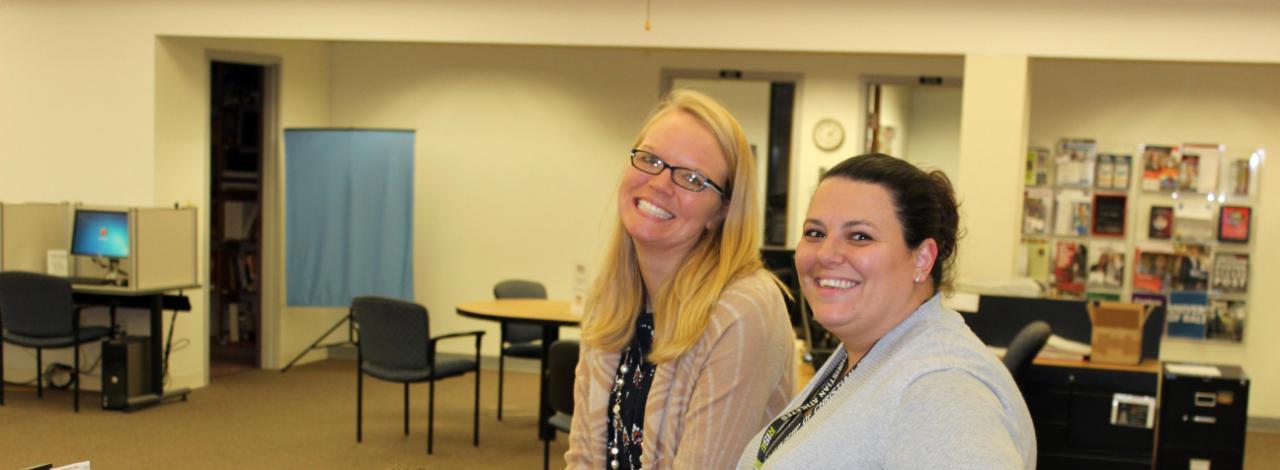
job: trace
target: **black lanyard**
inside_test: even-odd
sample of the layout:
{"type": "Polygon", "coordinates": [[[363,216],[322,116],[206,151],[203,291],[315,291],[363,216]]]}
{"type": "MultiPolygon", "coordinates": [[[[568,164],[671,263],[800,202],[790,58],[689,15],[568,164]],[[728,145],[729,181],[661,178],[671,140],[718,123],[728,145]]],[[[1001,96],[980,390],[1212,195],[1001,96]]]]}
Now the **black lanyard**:
{"type": "Polygon", "coordinates": [[[843,382],[845,375],[843,371],[847,366],[849,358],[846,353],[838,364],[831,371],[820,387],[815,387],[803,403],[795,409],[776,418],[764,432],[758,451],[755,467],[760,468],[770,455],[795,431],[811,418],[816,410],[843,382]]]}

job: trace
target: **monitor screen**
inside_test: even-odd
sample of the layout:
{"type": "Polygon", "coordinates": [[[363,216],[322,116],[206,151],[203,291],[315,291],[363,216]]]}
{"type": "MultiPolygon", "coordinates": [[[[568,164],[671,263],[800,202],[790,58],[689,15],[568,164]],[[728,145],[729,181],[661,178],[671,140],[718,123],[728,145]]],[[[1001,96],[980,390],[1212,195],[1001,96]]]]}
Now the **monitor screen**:
{"type": "Polygon", "coordinates": [[[75,255],[92,256],[102,256],[110,258],[127,258],[129,254],[128,212],[81,210],[76,210],[74,220],[71,253],[75,255]]]}

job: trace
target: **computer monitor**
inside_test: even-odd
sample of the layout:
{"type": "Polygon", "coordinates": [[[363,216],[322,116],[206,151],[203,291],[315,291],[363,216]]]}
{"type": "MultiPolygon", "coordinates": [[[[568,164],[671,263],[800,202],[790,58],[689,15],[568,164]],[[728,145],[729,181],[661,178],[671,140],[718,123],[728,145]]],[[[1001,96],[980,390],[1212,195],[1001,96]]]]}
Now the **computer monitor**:
{"type": "Polygon", "coordinates": [[[128,213],[123,211],[82,210],[77,209],[74,218],[71,254],[76,255],[102,257],[113,259],[129,258],[130,238],[128,228],[128,213]]]}

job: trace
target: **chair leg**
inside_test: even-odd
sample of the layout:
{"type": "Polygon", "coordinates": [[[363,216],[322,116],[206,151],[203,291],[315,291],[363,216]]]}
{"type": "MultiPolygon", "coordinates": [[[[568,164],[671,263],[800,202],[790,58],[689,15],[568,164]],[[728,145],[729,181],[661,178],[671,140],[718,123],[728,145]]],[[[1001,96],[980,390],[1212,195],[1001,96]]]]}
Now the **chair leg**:
{"type": "Polygon", "coordinates": [[[431,380],[429,383],[429,409],[428,432],[428,446],[427,451],[428,455],[432,454],[433,448],[434,413],[434,397],[435,381],[431,380]]]}
{"type": "Polygon", "coordinates": [[[36,348],[37,354],[37,366],[36,370],[37,394],[37,398],[43,398],[43,373],[42,352],[42,348],[36,348]]]}
{"type": "Polygon", "coordinates": [[[361,361],[358,359],[356,368],[357,374],[357,437],[356,435],[358,443],[362,442],[362,394],[363,374],[360,368],[361,361]]]}
{"type": "Polygon", "coordinates": [[[4,345],[2,340],[0,340],[0,406],[4,406],[4,355],[3,353],[4,345]]]}
{"type": "Polygon", "coordinates": [[[505,356],[500,350],[499,359],[498,395],[497,410],[497,418],[500,422],[502,419],[503,408],[504,374],[504,362],[505,356]]]}
{"type": "Polygon", "coordinates": [[[79,343],[74,343],[72,348],[73,356],[73,368],[72,379],[74,383],[73,391],[74,395],[73,400],[73,408],[75,413],[79,413],[80,389],[80,364],[79,343]]]}
{"type": "Polygon", "coordinates": [[[543,440],[544,446],[544,470],[549,470],[549,446],[550,440],[543,440]]]}
{"type": "Polygon", "coordinates": [[[403,395],[404,393],[404,406],[403,421],[404,435],[408,436],[409,432],[409,383],[405,381],[403,395]]]}
{"type": "Polygon", "coordinates": [[[479,408],[480,390],[480,369],[478,361],[475,373],[474,402],[473,419],[473,446],[478,447],[479,408]]]}

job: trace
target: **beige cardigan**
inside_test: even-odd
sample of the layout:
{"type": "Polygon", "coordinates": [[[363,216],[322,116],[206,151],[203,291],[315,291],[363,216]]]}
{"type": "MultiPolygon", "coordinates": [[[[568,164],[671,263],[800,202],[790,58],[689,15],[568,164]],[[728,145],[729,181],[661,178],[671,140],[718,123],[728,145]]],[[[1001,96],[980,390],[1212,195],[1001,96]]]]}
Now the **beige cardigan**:
{"type": "MultiPolygon", "coordinates": [[[[641,463],[644,469],[710,469],[733,468],[741,451],[749,439],[783,409],[792,396],[794,377],[793,351],[794,337],[780,290],[763,270],[727,285],[711,314],[705,333],[695,346],[676,360],[658,366],[646,402],[641,463]]],[[[576,371],[575,404],[566,462],[569,469],[607,469],[605,446],[607,419],[606,409],[620,354],[591,348],[584,344],[576,371]]]]}

